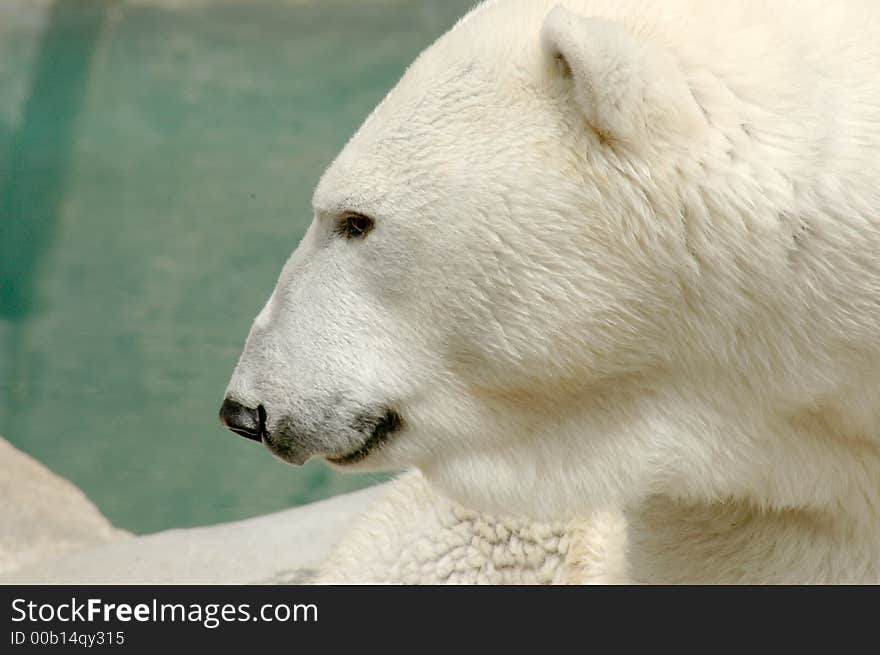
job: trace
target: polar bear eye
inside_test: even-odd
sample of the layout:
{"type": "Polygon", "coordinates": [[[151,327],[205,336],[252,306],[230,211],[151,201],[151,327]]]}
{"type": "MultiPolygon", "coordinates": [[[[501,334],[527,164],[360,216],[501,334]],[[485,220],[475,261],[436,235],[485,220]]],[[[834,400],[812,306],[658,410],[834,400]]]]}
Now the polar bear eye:
{"type": "Polygon", "coordinates": [[[347,238],[363,238],[368,232],[372,230],[374,224],[372,219],[361,214],[353,213],[344,216],[339,225],[338,230],[341,235],[347,238]]]}

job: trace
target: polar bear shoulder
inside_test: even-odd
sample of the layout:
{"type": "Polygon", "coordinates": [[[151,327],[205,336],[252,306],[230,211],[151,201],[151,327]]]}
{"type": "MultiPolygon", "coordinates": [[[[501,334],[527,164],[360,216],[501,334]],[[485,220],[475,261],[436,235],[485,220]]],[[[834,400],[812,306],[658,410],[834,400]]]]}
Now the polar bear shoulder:
{"type": "Polygon", "coordinates": [[[511,518],[499,518],[469,510],[448,499],[431,487],[419,472],[413,470],[391,483],[387,492],[353,526],[320,568],[313,582],[320,584],[388,583],[393,584],[558,584],[592,582],[610,583],[626,582],[623,567],[623,521],[621,515],[601,514],[588,519],[565,522],[542,522],[511,518]]]}
{"type": "Polygon", "coordinates": [[[856,583],[880,579],[875,563],[876,553],[855,543],[847,550],[834,547],[839,537],[833,522],[800,510],[774,511],[735,501],[699,505],[657,496],[625,512],[597,512],[590,517],[566,522],[547,522],[495,517],[466,509],[435,490],[420,473],[413,470],[390,484],[386,493],[357,520],[311,581],[318,584],[783,584],[843,582],[856,583]]]}

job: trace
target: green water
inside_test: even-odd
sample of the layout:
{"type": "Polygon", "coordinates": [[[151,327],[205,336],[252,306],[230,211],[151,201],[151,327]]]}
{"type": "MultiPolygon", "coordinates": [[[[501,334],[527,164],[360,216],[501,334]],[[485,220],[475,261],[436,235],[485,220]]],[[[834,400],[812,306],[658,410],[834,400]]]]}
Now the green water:
{"type": "Polygon", "coordinates": [[[342,475],[315,461],[298,470],[274,460],[265,449],[222,430],[216,417],[223,393],[252,319],[270,293],[279,270],[310,221],[310,194],[322,170],[415,56],[473,4],[473,0],[224,2],[220,1],[0,0],[0,434],[82,488],[115,525],[137,532],[226,521],[272,511],[362,487],[382,477],[342,475]]]}

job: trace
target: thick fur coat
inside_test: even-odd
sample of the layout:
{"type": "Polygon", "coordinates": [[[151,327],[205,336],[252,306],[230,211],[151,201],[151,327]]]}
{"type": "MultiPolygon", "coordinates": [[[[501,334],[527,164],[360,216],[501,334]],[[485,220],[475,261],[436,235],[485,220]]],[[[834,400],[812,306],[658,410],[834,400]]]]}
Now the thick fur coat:
{"type": "MultiPolygon", "coordinates": [[[[422,504],[390,501],[400,522],[450,529],[430,511],[432,501],[565,527],[567,551],[547,550],[567,572],[555,578],[539,566],[528,575],[543,581],[592,579],[593,552],[617,544],[604,565],[609,580],[656,582],[880,582],[880,131],[880,5],[856,0],[579,0],[493,0],[480,5],[420,56],[326,171],[314,195],[315,221],[283,271],[269,302],[257,318],[227,392],[230,399],[260,411],[260,437],[276,455],[295,464],[317,455],[350,470],[413,467],[423,472],[422,504]]],[[[352,542],[368,561],[375,536],[352,542]]]]}

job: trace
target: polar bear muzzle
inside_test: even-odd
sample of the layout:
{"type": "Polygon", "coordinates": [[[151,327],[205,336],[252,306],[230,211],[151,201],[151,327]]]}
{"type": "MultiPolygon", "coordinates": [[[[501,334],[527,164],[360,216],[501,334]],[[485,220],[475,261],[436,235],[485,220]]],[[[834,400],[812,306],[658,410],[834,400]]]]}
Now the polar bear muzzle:
{"type": "Polygon", "coordinates": [[[354,415],[337,440],[334,436],[335,429],[323,430],[309,429],[292,417],[281,417],[271,431],[267,428],[267,415],[263,404],[252,409],[227,396],[220,409],[219,416],[222,425],[239,436],[262,443],[277,457],[290,464],[301,465],[313,457],[324,457],[328,462],[340,466],[350,465],[363,461],[383,446],[392,435],[401,431],[404,421],[397,411],[388,407],[381,407],[371,411],[365,410],[354,415]]]}
{"type": "Polygon", "coordinates": [[[301,465],[313,457],[323,457],[330,463],[340,466],[350,465],[363,461],[382,447],[392,435],[399,432],[403,426],[403,420],[398,412],[387,407],[379,407],[374,410],[362,410],[353,415],[344,427],[331,420],[325,427],[309,426],[293,417],[282,417],[271,431],[264,429],[262,440],[272,453],[287,463],[301,465]]]}

